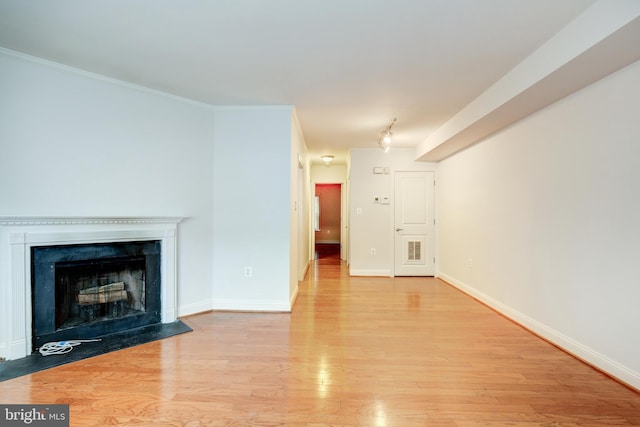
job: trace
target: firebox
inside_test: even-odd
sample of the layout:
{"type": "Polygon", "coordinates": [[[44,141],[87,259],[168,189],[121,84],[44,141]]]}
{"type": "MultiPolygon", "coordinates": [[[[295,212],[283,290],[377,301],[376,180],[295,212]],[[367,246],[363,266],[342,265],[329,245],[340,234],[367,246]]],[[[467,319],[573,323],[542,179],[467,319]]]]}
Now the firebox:
{"type": "Polygon", "coordinates": [[[32,298],[32,351],[36,351],[41,345],[47,342],[77,339],[90,339],[161,322],[160,267],[161,241],[152,241],[99,243],[49,246],[35,246],[31,248],[32,298]]]}

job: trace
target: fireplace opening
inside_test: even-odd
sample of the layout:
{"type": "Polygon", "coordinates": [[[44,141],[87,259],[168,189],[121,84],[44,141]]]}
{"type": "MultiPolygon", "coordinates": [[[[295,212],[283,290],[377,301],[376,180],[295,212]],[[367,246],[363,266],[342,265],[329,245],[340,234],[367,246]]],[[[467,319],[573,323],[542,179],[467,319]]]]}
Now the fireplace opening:
{"type": "Polygon", "coordinates": [[[144,241],[32,247],[32,350],[36,351],[44,343],[54,341],[95,338],[159,322],[161,318],[160,287],[160,241],[144,241]]]}
{"type": "Polygon", "coordinates": [[[56,285],[55,296],[56,330],[63,329],[95,322],[107,320],[145,312],[145,257],[126,257],[124,258],[112,258],[95,261],[76,261],[56,263],[55,272],[55,281],[56,285]]]}

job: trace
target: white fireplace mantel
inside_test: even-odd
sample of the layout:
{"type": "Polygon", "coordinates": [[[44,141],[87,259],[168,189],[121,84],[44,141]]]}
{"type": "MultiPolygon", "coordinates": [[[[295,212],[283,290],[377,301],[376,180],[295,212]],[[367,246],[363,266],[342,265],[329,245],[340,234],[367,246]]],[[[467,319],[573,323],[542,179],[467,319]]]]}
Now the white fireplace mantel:
{"type": "Polygon", "coordinates": [[[9,359],[21,358],[31,353],[32,342],[31,319],[31,279],[30,256],[32,247],[37,246],[157,240],[161,241],[161,318],[163,323],[169,323],[177,320],[177,240],[178,224],[185,218],[179,217],[0,217],[0,356],[9,359]]]}

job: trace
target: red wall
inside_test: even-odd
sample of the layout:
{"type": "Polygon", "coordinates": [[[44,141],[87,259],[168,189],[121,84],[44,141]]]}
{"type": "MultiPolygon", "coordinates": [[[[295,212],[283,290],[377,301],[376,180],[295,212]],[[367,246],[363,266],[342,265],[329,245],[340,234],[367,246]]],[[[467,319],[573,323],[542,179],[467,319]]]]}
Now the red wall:
{"type": "Polygon", "coordinates": [[[340,224],[341,214],[341,184],[316,184],[316,194],[319,198],[320,208],[320,231],[315,231],[315,238],[317,243],[321,243],[326,242],[339,243],[341,230],[340,224]]]}

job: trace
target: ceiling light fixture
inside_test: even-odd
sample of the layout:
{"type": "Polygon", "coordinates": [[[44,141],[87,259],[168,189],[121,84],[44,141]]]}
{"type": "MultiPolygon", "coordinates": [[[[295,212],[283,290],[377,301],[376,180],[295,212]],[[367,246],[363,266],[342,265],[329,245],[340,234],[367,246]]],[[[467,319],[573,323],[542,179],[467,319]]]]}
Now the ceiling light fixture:
{"type": "Polygon", "coordinates": [[[393,133],[391,130],[394,125],[396,122],[397,118],[394,118],[387,128],[382,131],[381,130],[382,137],[379,141],[378,144],[384,151],[385,153],[389,151],[392,140],[393,133]]]}
{"type": "Polygon", "coordinates": [[[321,158],[327,166],[329,165],[334,158],[334,156],[332,155],[322,155],[321,158]]]}

